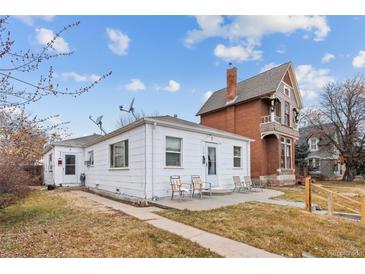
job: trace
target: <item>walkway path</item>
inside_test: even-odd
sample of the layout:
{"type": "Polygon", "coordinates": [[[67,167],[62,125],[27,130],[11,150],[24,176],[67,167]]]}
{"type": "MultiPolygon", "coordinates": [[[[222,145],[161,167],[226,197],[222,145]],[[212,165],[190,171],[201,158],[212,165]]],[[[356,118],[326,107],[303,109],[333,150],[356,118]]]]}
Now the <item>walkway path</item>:
{"type": "Polygon", "coordinates": [[[213,234],[166,218],[158,215],[152,212],[163,210],[156,207],[145,207],[141,208],[132,206],[93,194],[81,191],[73,191],[82,198],[86,198],[93,201],[114,209],[122,211],[127,214],[133,216],[150,224],[160,229],[165,230],[197,243],[202,246],[209,249],[222,256],[232,258],[246,258],[250,257],[271,258],[277,258],[281,256],[250,246],[246,244],[213,234]]]}

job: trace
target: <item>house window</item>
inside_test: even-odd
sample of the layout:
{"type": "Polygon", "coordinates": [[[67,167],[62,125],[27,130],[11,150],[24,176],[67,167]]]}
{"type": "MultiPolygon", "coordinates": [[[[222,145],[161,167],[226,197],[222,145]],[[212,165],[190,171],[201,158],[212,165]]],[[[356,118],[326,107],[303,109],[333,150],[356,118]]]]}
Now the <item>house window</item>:
{"type": "Polygon", "coordinates": [[[292,147],[291,140],[292,139],[288,138],[281,137],[281,168],[290,169],[292,165],[291,166],[292,160],[292,147]]]}
{"type": "Polygon", "coordinates": [[[309,166],[309,170],[312,171],[319,171],[320,166],[320,162],[319,159],[315,158],[311,158],[308,160],[309,166]]]}
{"type": "Polygon", "coordinates": [[[241,166],[241,152],[242,148],[238,146],[234,146],[233,149],[233,166],[236,168],[240,168],[241,166]]]}
{"type": "Polygon", "coordinates": [[[281,103],[278,99],[278,101],[276,101],[275,108],[275,116],[278,117],[279,121],[280,120],[281,114],[281,103]]]}
{"type": "Polygon", "coordinates": [[[51,172],[53,171],[53,163],[52,158],[52,154],[53,153],[49,154],[48,161],[48,171],[51,172]]]}
{"type": "Polygon", "coordinates": [[[181,167],[182,149],[182,139],[180,138],[170,137],[166,137],[166,167],[181,167]]]}
{"type": "Polygon", "coordinates": [[[284,89],[284,94],[289,97],[290,97],[290,89],[289,88],[285,86],[284,89]]]}
{"type": "Polygon", "coordinates": [[[88,154],[88,166],[94,166],[94,151],[89,151],[88,154]]]}
{"type": "Polygon", "coordinates": [[[318,151],[318,145],[319,139],[317,138],[310,138],[309,141],[309,149],[311,152],[316,151],[318,151]]]}
{"type": "Polygon", "coordinates": [[[284,115],[284,123],[286,126],[290,126],[290,104],[287,102],[285,102],[284,115]]]}
{"type": "Polygon", "coordinates": [[[120,142],[110,145],[110,157],[111,155],[110,162],[110,167],[113,168],[125,168],[129,166],[128,164],[129,158],[129,151],[128,140],[125,140],[120,142]]]}

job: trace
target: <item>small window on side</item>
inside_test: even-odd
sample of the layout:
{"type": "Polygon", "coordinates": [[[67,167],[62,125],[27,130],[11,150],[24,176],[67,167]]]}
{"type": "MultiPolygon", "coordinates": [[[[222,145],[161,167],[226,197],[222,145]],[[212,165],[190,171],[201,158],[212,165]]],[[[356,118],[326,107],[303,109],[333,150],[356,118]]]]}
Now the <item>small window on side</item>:
{"type": "Polygon", "coordinates": [[[236,168],[240,168],[241,166],[242,149],[242,148],[238,146],[234,146],[233,149],[233,166],[236,168]]]}
{"type": "Polygon", "coordinates": [[[52,158],[52,154],[53,153],[49,154],[48,161],[48,171],[51,172],[53,171],[53,159],[52,161],[53,156],[52,158]]]}
{"type": "Polygon", "coordinates": [[[113,168],[127,168],[129,165],[129,149],[128,140],[126,140],[110,145],[110,167],[113,168]]]}
{"type": "Polygon", "coordinates": [[[89,151],[88,154],[88,166],[94,166],[94,151],[89,151]]]}
{"type": "Polygon", "coordinates": [[[165,158],[165,163],[166,167],[181,167],[182,165],[182,139],[180,138],[170,137],[166,137],[165,158]]]}

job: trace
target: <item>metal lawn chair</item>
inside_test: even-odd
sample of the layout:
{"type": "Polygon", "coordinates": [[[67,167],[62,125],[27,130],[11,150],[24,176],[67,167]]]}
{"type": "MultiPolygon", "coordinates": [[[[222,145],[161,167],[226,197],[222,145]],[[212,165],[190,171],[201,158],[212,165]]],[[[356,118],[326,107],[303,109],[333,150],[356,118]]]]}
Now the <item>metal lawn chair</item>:
{"type": "Polygon", "coordinates": [[[198,194],[200,195],[200,199],[202,199],[203,193],[208,193],[210,198],[212,196],[212,192],[211,183],[207,182],[202,182],[201,177],[197,175],[193,175],[192,177],[191,175],[192,189],[192,195],[194,198],[194,194],[198,194]]]}
{"type": "Polygon", "coordinates": [[[249,192],[250,191],[254,189],[257,191],[263,191],[263,186],[259,183],[253,183],[250,176],[244,176],[244,181],[248,187],[249,192]]]}
{"type": "Polygon", "coordinates": [[[234,186],[235,186],[234,191],[241,192],[246,192],[248,190],[246,185],[242,180],[241,182],[240,176],[233,176],[234,186]]]}
{"type": "Polygon", "coordinates": [[[192,199],[192,190],[191,185],[187,184],[183,184],[181,181],[180,176],[170,176],[170,181],[172,194],[171,195],[171,200],[173,200],[175,192],[177,192],[179,196],[179,199],[183,198],[185,194],[188,196],[190,196],[190,199],[192,199]],[[187,187],[185,186],[183,185],[187,185],[187,187]]]}

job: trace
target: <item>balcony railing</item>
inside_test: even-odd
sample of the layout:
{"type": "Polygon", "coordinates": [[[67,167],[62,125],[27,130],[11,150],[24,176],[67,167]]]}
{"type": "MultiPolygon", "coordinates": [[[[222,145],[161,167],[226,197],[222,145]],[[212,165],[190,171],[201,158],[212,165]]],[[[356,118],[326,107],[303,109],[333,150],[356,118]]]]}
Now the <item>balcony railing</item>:
{"type": "Polygon", "coordinates": [[[285,125],[281,124],[281,117],[274,115],[268,115],[266,116],[262,116],[261,118],[261,122],[260,126],[261,134],[262,137],[268,134],[276,133],[288,135],[298,138],[299,136],[297,125],[293,125],[289,127],[285,125]]]}
{"type": "Polygon", "coordinates": [[[268,115],[267,116],[263,116],[261,119],[261,123],[266,124],[264,123],[269,123],[274,122],[281,123],[281,117],[274,115],[276,116],[268,115]]]}

